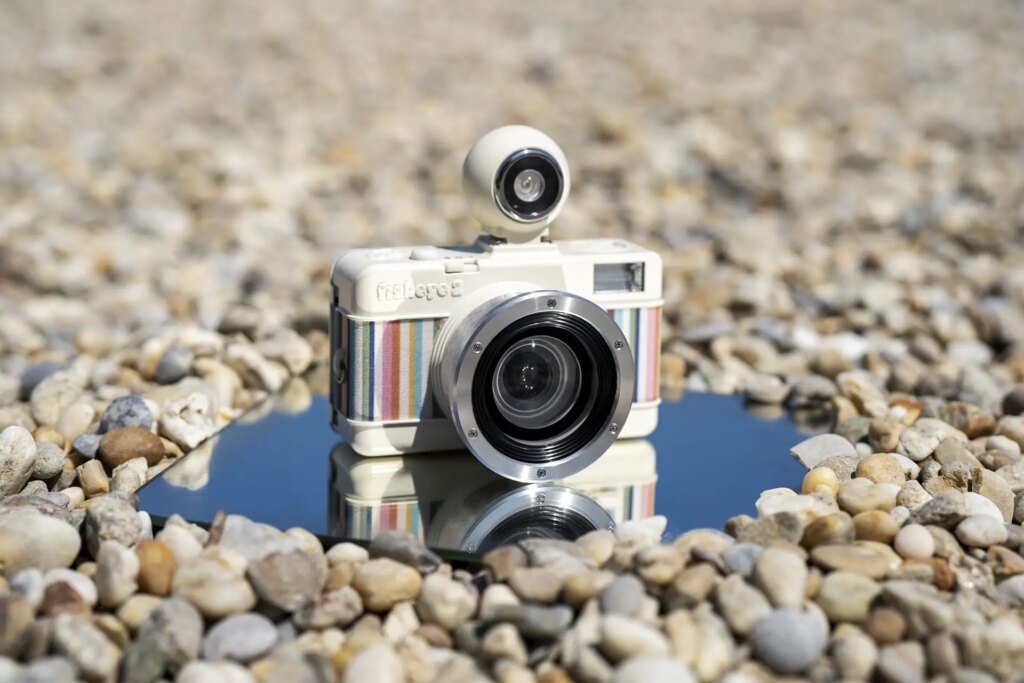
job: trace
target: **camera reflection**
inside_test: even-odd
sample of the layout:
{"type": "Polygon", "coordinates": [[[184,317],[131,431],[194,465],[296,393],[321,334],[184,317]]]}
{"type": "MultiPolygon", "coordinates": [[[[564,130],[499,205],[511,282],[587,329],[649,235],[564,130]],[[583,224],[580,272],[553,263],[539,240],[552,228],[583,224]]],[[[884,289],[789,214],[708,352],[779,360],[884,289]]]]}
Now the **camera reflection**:
{"type": "Polygon", "coordinates": [[[496,475],[465,450],[436,454],[364,458],[358,455],[346,443],[338,443],[331,452],[328,527],[330,535],[367,540],[383,530],[408,530],[430,546],[446,550],[483,553],[497,546],[530,538],[550,538],[572,540],[597,528],[612,528],[623,521],[648,517],[654,514],[655,450],[647,440],[617,441],[596,463],[567,479],[541,484],[521,484],[496,475]]]}

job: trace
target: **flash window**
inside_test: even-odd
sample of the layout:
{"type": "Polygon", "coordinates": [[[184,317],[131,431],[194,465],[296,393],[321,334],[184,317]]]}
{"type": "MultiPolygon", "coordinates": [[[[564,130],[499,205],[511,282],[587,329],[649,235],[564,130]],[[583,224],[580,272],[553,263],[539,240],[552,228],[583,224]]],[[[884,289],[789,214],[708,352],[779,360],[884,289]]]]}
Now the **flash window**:
{"type": "Polygon", "coordinates": [[[634,262],[632,263],[610,263],[594,264],[594,293],[631,292],[644,292],[644,262],[634,262]]]}

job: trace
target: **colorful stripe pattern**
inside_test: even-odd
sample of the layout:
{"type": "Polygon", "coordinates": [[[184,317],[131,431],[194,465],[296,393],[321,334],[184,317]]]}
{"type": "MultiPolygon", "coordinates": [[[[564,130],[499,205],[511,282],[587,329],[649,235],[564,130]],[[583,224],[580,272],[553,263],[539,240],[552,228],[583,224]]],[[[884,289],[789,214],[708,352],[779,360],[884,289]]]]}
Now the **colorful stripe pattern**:
{"type": "Polygon", "coordinates": [[[644,519],[654,514],[654,502],[655,482],[644,484],[638,484],[630,486],[606,486],[591,488],[582,486],[579,490],[590,496],[602,506],[617,524],[625,521],[637,519],[644,519]]]}
{"type": "Polygon", "coordinates": [[[608,311],[625,334],[627,342],[633,353],[636,372],[636,380],[633,401],[638,402],[656,401],[659,397],[660,377],[660,333],[661,311],[660,307],[612,309],[608,311]]]}
{"type": "Polygon", "coordinates": [[[417,499],[375,504],[368,504],[346,500],[347,535],[353,538],[369,540],[375,537],[379,532],[393,530],[407,531],[422,540],[423,536],[422,520],[417,499]]]}
{"type": "Polygon", "coordinates": [[[357,321],[342,315],[342,338],[347,345],[347,385],[343,392],[342,411],[349,419],[364,421],[402,421],[432,418],[436,413],[433,396],[428,387],[430,361],[435,339],[445,319],[429,319],[386,321],[357,321]]]}

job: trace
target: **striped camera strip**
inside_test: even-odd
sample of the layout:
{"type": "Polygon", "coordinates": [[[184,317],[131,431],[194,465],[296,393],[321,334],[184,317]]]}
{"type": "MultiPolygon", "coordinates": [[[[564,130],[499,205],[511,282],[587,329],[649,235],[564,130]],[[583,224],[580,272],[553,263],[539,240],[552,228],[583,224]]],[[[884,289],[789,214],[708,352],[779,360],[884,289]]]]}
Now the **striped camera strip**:
{"type": "MultiPolygon", "coordinates": [[[[352,420],[367,421],[403,421],[437,417],[441,414],[428,387],[430,360],[435,340],[446,319],[425,319],[390,321],[353,321],[343,312],[340,316],[340,340],[347,357],[345,383],[341,390],[342,413],[352,420]]],[[[660,307],[612,309],[608,311],[623,331],[634,358],[636,377],[633,402],[647,402],[657,400],[659,392],[660,307]]]]}

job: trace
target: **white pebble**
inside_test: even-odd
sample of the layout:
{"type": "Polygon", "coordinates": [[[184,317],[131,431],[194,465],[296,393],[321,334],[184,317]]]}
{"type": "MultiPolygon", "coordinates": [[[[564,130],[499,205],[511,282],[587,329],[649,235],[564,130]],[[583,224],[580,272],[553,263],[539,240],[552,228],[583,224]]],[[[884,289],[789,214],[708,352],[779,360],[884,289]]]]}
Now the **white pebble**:
{"type": "Polygon", "coordinates": [[[931,534],[924,526],[917,524],[911,524],[900,529],[894,540],[894,548],[898,554],[907,559],[925,559],[930,557],[934,554],[935,548],[934,540],[931,534]]]}

